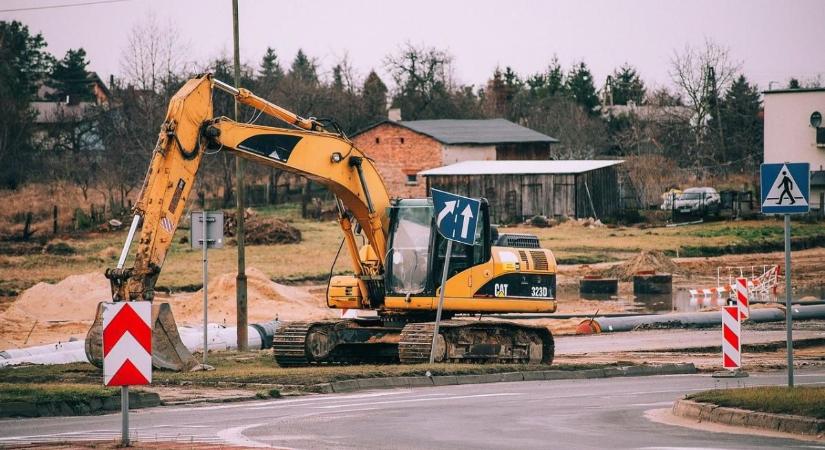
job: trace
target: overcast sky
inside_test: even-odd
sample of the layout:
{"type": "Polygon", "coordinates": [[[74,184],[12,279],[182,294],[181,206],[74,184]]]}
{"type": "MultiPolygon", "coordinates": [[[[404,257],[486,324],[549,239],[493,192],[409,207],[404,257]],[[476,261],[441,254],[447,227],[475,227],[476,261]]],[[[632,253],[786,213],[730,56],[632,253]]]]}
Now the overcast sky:
{"type": "MultiPolygon", "coordinates": [[[[795,1],[665,1],[659,0],[637,1],[451,1],[447,0],[381,1],[316,1],[312,2],[240,0],[240,44],[242,61],[257,66],[267,45],[273,47],[287,68],[299,47],[316,59],[324,72],[347,54],[361,78],[374,68],[389,82],[383,64],[384,57],[406,42],[446,49],[454,56],[454,72],[459,83],[483,85],[496,66],[510,66],[522,75],[543,70],[555,53],[565,69],[581,59],[589,65],[600,88],[607,74],[626,61],[636,66],[648,85],[672,85],[668,72],[673,53],[689,45],[700,45],[708,38],[728,47],[748,78],[765,90],[771,80],[784,85],[791,76],[804,80],[825,75],[825,51],[822,46],[825,29],[825,3],[817,0],[795,1]]],[[[0,20],[20,20],[45,37],[50,51],[60,58],[68,48],[85,47],[91,61],[90,68],[108,79],[108,74],[121,74],[120,61],[130,28],[153,13],[161,22],[171,21],[188,44],[187,60],[202,61],[221,55],[231,55],[231,0],[134,0],[121,2],[60,8],[0,12],[0,20]]],[[[1,0],[0,10],[81,3],[96,0],[1,0]]]]}

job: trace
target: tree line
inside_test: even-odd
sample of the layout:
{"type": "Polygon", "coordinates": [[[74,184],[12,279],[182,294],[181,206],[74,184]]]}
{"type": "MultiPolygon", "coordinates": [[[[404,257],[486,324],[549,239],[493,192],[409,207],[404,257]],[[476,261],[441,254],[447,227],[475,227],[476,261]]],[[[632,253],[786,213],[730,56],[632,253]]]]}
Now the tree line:
{"type": "MultiPolygon", "coordinates": [[[[596,81],[584,60],[566,69],[555,58],[539,73],[520,74],[510,67],[496,68],[482,87],[458,83],[453,76],[454,57],[443,49],[406,44],[382,60],[389,84],[374,69],[362,78],[347,57],[340,58],[329,71],[322,71],[318,60],[300,49],[288,63],[270,46],[257,64],[242,66],[242,86],[303,116],[333,118],[347,135],[387,117],[387,108],[400,108],[403,120],[495,118],[500,116],[561,140],[552,150],[554,159],[655,157],[701,174],[708,170],[755,171],[762,158],[761,96],[725,48],[708,40],[705,45],[676,51],[670,64],[673,88],[650,88],[632,64],[618,66],[603,82],[596,81]]],[[[47,52],[45,39],[20,22],[0,22],[0,61],[0,70],[0,186],[13,189],[26,182],[62,180],[79,185],[85,196],[90,188],[102,192],[110,203],[122,206],[140,184],[170,97],[193,73],[212,72],[217,79],[232,81],[232,62],[225,56],[197,63],[185,60],[186,45],[180,42],[177,31],[149,19],[132,29],[122,56],[120,76],[108,81],[109,102],[97,104],[91,88],[90,62],[83,48],[69,49],[61,59],[47,52]],[[44,125],[33,105],[44,100],[68,105],[57,112],[63,116],[44,125]],[[75,113],[67,106],[84,106],[83,113],[75,113]]],[[[226,205],[231,204],[234,169],[230,156],[223,152],[206,157],[199,189],[221,197],[226,205]]],[[[230,96],[214,95],[215,115],[233,116],[234,103],[230,96]]],[[[265,179],[277,187],[281,173],[270,169],[250,167],[251,177],[265,179]]],[[[243,107],[240,120],[275,126],[275,121],[243,107]]]]}

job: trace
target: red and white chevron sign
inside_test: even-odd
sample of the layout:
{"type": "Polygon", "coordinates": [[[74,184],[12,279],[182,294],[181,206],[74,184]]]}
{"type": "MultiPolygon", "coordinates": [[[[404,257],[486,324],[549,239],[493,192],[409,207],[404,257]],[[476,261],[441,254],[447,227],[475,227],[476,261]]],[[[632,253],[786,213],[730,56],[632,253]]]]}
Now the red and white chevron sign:
{"type": "Polygon", "coordinates": [[[104,385],[109,386],[145,385],[151,383],[152,371],[152,355],[151,302],[145,301],[138,302],[123,302],[105,303],[103,313],[103,351],[104,385]]]}
{"type": "Polygon", "coordinates": [[[745,278],[736,278],[735,289],[737,297],[737,301],[739,306],[740,312],[740,316],[742,320],[748,319],[749,315],[749,295],[748,280],[745,278]]]}
{"type": "Polygon", "coordinates": [[[722,342],[723,366],[726,369],[739,369],[741,366],[741,335],[740,312],[739,306],[734,305],[732,306],[724,306],[722,309],[722,322],[723,338],[722,342]]]}

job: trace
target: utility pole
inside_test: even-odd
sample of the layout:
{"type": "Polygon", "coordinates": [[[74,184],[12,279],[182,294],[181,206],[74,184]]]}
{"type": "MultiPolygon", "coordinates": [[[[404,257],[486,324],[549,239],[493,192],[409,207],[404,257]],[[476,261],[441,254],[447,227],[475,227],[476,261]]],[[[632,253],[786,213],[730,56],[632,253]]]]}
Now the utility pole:
{"type": "MultiPolygon", "coordinates": [[[[245,253],[244,240],[245,236],[244,223],[245,198],[244,191],[244,159],[236,156],[236,198],[237,202],[236,237],[238,248],[238,266],[236,280],[236,307],[237,341],[239,351],[248,351],[248,341],[247,328],[248,324],[247,315],[247,279],[245,273],[245,253]]],[[[234,74],[234,83],[236,88],[240,88],[239,35],[238,8],[238,0],[232,0],[233,20],[234,74]]],[[[236,98],[234,108],[234,116],[236,121],[240,121],[240,106],[236,98]]]]}

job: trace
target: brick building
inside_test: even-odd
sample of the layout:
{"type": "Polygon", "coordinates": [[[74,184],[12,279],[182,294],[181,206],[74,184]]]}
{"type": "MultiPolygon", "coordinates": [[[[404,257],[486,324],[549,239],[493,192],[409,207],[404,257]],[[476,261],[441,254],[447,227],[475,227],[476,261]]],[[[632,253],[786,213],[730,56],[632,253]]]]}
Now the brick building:
{"type": "Polygon", "coordinates": [[[417,173],[424,170],[470,160],[548,160],[550,155],[550,146],[559,140],[503,119],[467,120],[440,120],[399,121],[385,120],[358,132],[352,138],[355,145],[375,161],[393,197],[423,197],[427,195],[425,185],[417,173]]]}

